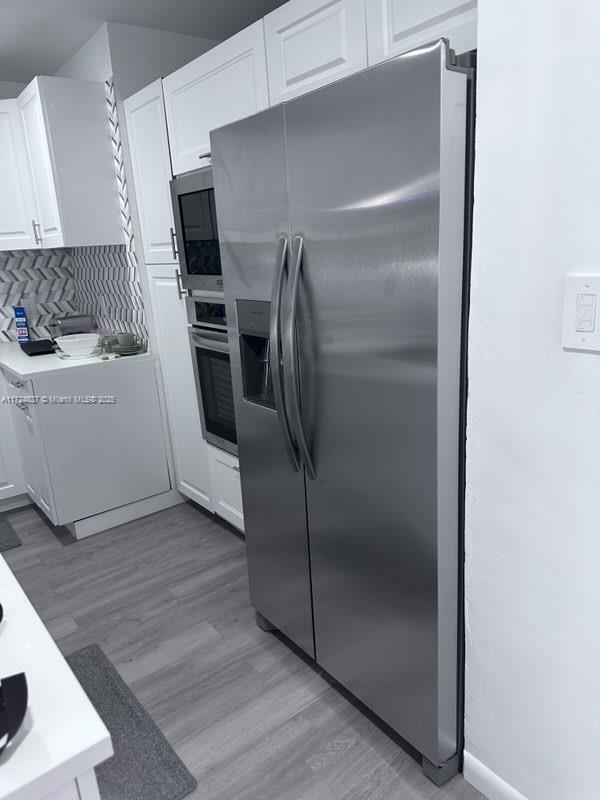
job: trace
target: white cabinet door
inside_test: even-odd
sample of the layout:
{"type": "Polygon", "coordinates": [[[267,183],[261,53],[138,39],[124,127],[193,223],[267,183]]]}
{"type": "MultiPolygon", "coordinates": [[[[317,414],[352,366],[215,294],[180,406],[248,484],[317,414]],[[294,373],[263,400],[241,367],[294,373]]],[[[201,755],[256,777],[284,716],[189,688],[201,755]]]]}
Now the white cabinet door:
{"type": "Polygon", "coordinates": [[[115,398],[114,402],[39,403],[32,410],[41,438],[48,471],[52,478],[52,493],[58,524],[67,524],[168,492],[171,487],[155,360],[146,356],[101,364],[81,364],[74,368],[42,373],[33,379],[35,394],[39,397],[57,397],[106,396],[115,398]]]}
{"type": "Polygon", "coordinates": [[[22,464],[26,491],[31,498],[53,523],[57,523],[53,498],[45,456],[43,442],[36,414],[37,408],[33,405],[29,404],[24,400],[14,407],[13,416],[18,445],[22,464]]]}
{"type": "Polygon", "coordinates": [[[42,800],[82,800],[75,780],[73,780],[58,789],[43,797],[42,800]]]}
{"type": "Polygon", "coordinates": [[[143,244],[144,259],[146,264],[164,264],[177,263],[174,247],[174,226],[169,183],[172,176],[161,79],[159,79],[126,100],[124,104],[133,172],[135,191],[143,244]]]}
{"type": "Polygon", "coordinates": [[[477,0],[466,2],[459,0],[387,0],[366,0],[369,65],[373,65],[399,54],[444,37],[448,38],[451,46],[458,54],[477,47],[477,0]]]}
{"type": "MultiPolygon", "coordinates": [[[[0,462],[0,500],[7,499],[24,492],[24,486],[21,459],[15,433],[15,427],[11,405],[0,403],[0,462]]],[[[7,385],[7,380],[0,370],[0,395],[5,396],[9,395],[10,391],[7,385]]]]}
{"type": "Polygon", "coordinates": [[[37,214],[22,125],[17,100],[1,100],[0,105],[0,250],[9,250],[26,249],[36,247],[33,222],[37,214]]]}
{"type": "Polygon", "coordinates": [[[210,466],[211,484],[213,496],[213,507],[215,513],[239,529],[244,531],[244,523],[241,488],[239,461],[235,456],[209,444],[208,446],[210,466]]]}
{"type": "Polygon", "coordinates": [[[334,0],[328,3],[321,0],[292,0],[264,17],[270,96],[272,105],[299,95],[363,69],[367,66],[367,50],[364,0],[334,0]]]}
{"type": "Polygon", "coordinates": [[[34,438],[34,429],[31,416],[26,410],[15,407],[13,414],[14,426],[22,464],[25,490],[34,502],[38,503],[39,485],[38,467],[36,459],[36,451],[37,447],[34,438]]]}
{"type": "Polygon", "coordinates": [[[38,226],[38,244],[45,248],[60,247],[64,244],[56,190],[50,155],[49,144],[39,90],[38,81],[34,80],[26,87],[17,100],[21,115],[25,137],[25,141],[32,175],[38,213],[35,221],[38,226]]]}
{"type": "Polygon", "coordinates": [[[210,164],[210,159],[204,156],[210,152],[210,131],[267,108],[269,104],[269,98],[264,43],[263,24],[261,20],[218,45],[164,79],[163,84],[173,173],[177,175],[210,164]]]}
{"type": "Polygon", "coordinates": [[[151,266],[148,271],[153,316],[162,372],[177,485],[178,491],[212,511],[207,444],[203,438],[198,406],[187,326],[185,302],[180,295],[175,266],[151,266]]]}

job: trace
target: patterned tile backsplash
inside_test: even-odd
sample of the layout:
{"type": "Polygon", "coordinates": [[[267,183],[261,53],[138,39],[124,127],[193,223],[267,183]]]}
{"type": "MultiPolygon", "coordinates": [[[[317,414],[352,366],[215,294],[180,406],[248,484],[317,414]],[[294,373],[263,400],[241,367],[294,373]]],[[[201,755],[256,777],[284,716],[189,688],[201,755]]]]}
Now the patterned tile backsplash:
{"type": "Polygon", "coordinates": [[[134,252],[128,252],[125,245],[111,245],[109,246],[73,248],[71,252],[72,271],[75,290],[75,301],[79,312],[92,315],[103,332],[135,332],[145,341],[148,336],[145,321],[142,294],[139,278],[139,270],[134,252]]]}
{"type": "Polygon", "coordinates": [[[47,325],[58,317],[66,316],[77,312],[76,297],[76,288],[72,272],[71,255],[67,249],[46,250],[0,251],[0,341],[16,340],[13,305],[26,305],[31,335],[35,338],[44,338],[50,335],[47,325]]]}
{"type": "Polygon", "coordinates": [[[0,341],[15,341],[16,335],[13,312],[13,305],[25,305],[32,338],[43,338],[52,335],[47,326],[57,318],[78,313],[90,314],[96,318],[99,329],[107,332],[132,331],[147,341],[147,335],[137,263],[134,254],[127,252],[125,245],[48,250],[0,251],[0,341]]]}

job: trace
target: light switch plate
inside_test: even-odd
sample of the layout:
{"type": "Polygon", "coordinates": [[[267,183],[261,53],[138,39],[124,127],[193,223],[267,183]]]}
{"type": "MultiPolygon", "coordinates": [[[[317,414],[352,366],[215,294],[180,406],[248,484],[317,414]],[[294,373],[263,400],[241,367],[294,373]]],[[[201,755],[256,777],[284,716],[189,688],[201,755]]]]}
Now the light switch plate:
{"type": "Polygon", "coordinates": [[[562,347],[569,350],[592,351],[600,352],[600,275],[568,275],[565,279],[562,336],[562,347]]]}

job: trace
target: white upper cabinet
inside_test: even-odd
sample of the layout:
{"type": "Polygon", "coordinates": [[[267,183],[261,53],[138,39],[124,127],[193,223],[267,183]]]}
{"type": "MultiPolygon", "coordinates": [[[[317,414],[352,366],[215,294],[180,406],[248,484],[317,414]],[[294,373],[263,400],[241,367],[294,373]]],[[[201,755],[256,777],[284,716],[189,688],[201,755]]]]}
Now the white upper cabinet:
{"type": "Polygon", "coordinates": [[[367,66],[367,44],[364,0],[292,0],[264,17],[264,22],[271,104],[274,105],[361,70],[367,66]]]}
{"type": "Polygon", "coordinates": [[[37,212],[35,222],[37,243],[46,247],[63,247],[64,240],[58,207],[57,191],[51,162],[50,145],[44,117],[38,81],[34,80],[23,92],[18,99],[35,192],[37,205],[37,212]]]}
{"type": "MultiPolygon", "coordinates": [[[[34,242],[21,246],[52,247],[118,244],[124,240],[103,84],[92,82],[50,77],[38,77],[31,82],[15,101],[20,115],[20,127],[12,129],[19,141],[16,147],[15,163],[20,164],[19,153],[25,158],[29,168],[19,167],[23,176],[30,173],[33,191],[24,191],[27,214],[34,233],[34,242]]],[[[4,214],[7,201],[7,188],[0,182],[0,213],[4,214]]],[[[0,248],[10,249],[9,238],[0,235],[0,248]]],[[[0,231],[4,232],[8,226],[3,215],[0,219],[0,231]]],[[[3,152],[1,159],[9,157],[3,152]]]]}
{"type": "Polygon", "coordinates": [[[29,165],[25,148],[20,115],[16,100],[1,100],[0,105],[0,250],[15,250],[35,247],[34,218],[35,203],[29,165]]]}
{"type": "Polygon", "coordinates": [[[267,108],[269,104],[269,98],[264,43],[263,24],[261,20],[208,51],[164,79],[163,84],[173,173],[177,175],[210,164],[210,131],[267,108]]]}
{"type": "Polygon", "coordinates": [[[142,238],[145,264],[177,264],[174,246],[174,226],[169,184],[172,175],[162,88],[162,83],[159,79],[129,98],[124,103],[136,198],[142,238]]]}
{"type": "Polygon", "coordinates": [[[477,1],[463,2],[456,0],[366,0],[369,65],[372,65],[443,37],[448,38],[451,46],[458,54],[477,47],[477,1]]]}

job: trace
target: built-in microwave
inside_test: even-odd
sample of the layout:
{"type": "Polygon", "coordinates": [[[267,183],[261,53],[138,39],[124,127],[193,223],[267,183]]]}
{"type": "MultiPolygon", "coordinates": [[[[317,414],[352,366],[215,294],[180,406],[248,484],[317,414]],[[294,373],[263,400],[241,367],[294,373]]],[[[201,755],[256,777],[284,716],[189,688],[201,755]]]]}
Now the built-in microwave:
{"type": "Polygon", "coordinates": [[[223,283],[216,211],[212,168],[207,167],[171,180],[171,194],[174,214],[175,230],[172,234],[174,255],[179,261],[183,287],[189,290],[223,292],[223,283]]]}

